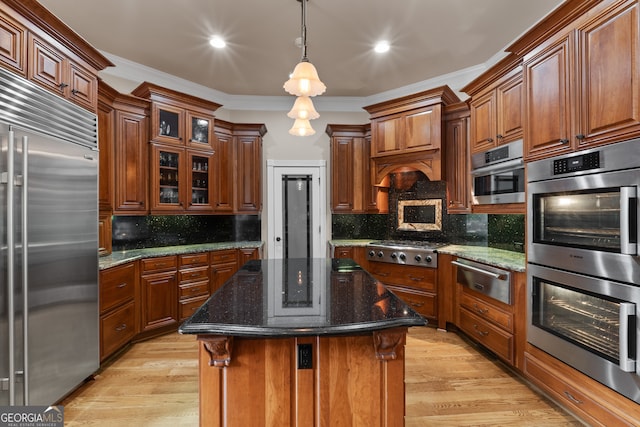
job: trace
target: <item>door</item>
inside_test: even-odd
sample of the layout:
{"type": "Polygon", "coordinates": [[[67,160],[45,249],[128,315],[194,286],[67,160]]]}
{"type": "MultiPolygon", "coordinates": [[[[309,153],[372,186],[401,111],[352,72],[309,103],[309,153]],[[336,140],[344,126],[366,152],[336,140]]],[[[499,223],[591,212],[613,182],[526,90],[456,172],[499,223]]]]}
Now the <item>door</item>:
{"type": "Polygon", "coordinates": [[[269,160],[267,164],[268,174],[268,225],[268,258],[320,258],[326,256],[326,223],[326,165],[325,161],[277,161],[269,160]]]}

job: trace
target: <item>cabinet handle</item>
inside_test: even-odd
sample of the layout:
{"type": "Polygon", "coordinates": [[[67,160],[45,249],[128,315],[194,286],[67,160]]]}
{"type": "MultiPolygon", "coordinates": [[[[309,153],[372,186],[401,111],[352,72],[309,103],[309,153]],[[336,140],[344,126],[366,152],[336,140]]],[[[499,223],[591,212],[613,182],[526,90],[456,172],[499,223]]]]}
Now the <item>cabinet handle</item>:
{"type": "Polygon", "coordinates": [[[418,277],[411,275],[407,276],[413,281],[418,281],[418,282],[423,280],[425,278],[423,277],[418,277]]]}
{"type": "Polygon", "coordinates": [[[421,307],[425,304],[424,303],[420,303],[411,301],[409,301],[409,303],[411,306],[420,308],[421,307]]]}
{"type": "Polygon", "coordinates": [[[122,283],[118,285],[117,284],[117,288],[120,288],[121,289],[127,286],[127,284],[128,283],[124,282],[122,283]]]}
{"type": "Polygon", "coordinates": [[[127,327],[127,326],[124,322],[123,324],[117,327],[115,327],[115,331],[120,332],[126,329],[127,327]]]}
{"type": "Polygon", "coordinates": [[[576,136],[576,137],[578,140],[582,140],[586,138],[584,134],[579,134],[577,135],[576,136]]]}
{"type": "Polygon", "coordinates": [[[505,137],[501,134],[497,134],[496,137],[498,139],[502,139],[505,137]]]}
{"type": "Polygon", "coordinates": [[[569,143],[569,139],[561,139],[558,141],[562,144],[567,144],[569,143]]]}
{"type": "Polygon", "coordinates": [[[388,277],[389,275],[389,273],[380,272],[376,272],[378,273],[374,273],[376,274],[383,277],[388,277]]]}
{"type": "Polygon", "coordinates": [[[481,331],[478,326],[479,325],[475,324],[473,326],[476,332],[479,336],[484,337],[488,335],[490,333],[487,331],[481,331]]]}
{"type": "Polygon", "coordinates": [[[72,88],[71,92],[74,96],[75,95],[79,93],[79,90],[73,89],[72,88]]]}
{"type": "Polygon", "coordinates": [[[490,143],[494,141],[492,137],[491,139],[490,137],[485,140],[490,143]]]}
{"type": "Polygon", "coordinates": [[[577,404],[582,404],[585,403],[581,400],[574,397],[570,392],[565,390],[564,393],[567,398],[573,402],[577,404]]]}
{"type": "Polygon", "coordinates": [[[60,83],[58,86],[61,91],[69,85],[65,83],[60,83]]]}
{"type": "Polygon", "coordinates": [[[484,309],[480,307],[475,303],[474,302],[474,307],[476,312],[479,314],[483,315],[487,313],[489,311],[488,309],[484,309]]]}

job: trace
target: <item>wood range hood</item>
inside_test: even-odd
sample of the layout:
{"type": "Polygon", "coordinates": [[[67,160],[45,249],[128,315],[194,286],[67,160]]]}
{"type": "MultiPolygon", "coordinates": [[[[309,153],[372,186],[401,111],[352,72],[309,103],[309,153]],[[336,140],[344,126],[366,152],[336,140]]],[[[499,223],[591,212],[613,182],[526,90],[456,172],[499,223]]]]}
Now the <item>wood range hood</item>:
{"type": "Polygon", "coordinates": [[[459,103],[461,99],[447,86],[440,86],[426,91],[368,106],[363,108],[371,115],[371,141],[372,178],[374,185],[387,186],[387,176],[394,171],[409,170],[417,170],[423,173],[432,181],[442,180],[442,163],[443,110],[446,105],[459,103]]]}

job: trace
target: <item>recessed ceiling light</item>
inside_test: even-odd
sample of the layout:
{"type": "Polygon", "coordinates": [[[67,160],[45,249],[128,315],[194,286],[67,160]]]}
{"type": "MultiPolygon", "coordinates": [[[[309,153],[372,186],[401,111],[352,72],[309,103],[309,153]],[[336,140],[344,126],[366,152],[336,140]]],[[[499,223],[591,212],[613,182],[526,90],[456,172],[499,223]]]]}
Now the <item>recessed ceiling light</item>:
{"type": "Polygon", "coordinates": [[[209,39],[209,43],[212,47],[217,48],[224,48],[226,45],[226,43],[221,37],[217,36],[213,36],[209,39]]]}
{"type": "Polygon", "coordinates": [[[390,49],[390,45],[388,41],[381,41],[377,43],[374,48],[375,52],[379,53],[383,53],[389,51],[390,49]]]}

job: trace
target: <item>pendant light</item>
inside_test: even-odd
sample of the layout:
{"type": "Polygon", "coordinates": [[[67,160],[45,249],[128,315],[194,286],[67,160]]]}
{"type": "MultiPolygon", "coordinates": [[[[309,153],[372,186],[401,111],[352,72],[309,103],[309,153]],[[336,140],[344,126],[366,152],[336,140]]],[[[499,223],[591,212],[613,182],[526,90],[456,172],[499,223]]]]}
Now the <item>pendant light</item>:
{"type": "Polygon", "coordinates": [[[288,112],[287,116],[293,119],[299,119],[308,120],[315,119],[319,117],[319,113],[315,110],[314,106],[310,97],[306,96],[297,97],[292,109],[288,112]]]}
{"type": "Polygon", "coordinates": [[[301,2],[302,8],[301,38],[302,50],[302,57],[301,62],[297,64],[289,79],[283,86],[286,91],[291,94],[297,96],[307,96],[311,97],[324,93],[326,89],[325,84],[319,79],[317,71],[313,64],[310,63],[307,56],[306,33],[306,2],[309,0],[296,0],[301,2]]]}
{"type": "Polygon", "coordinates": [[[315,130],[311,126],[309,120],[305,119],[296,119],[293,126],[289,131],[290,135],[301,136],[309,136],[315,134],[315,130]]]}

